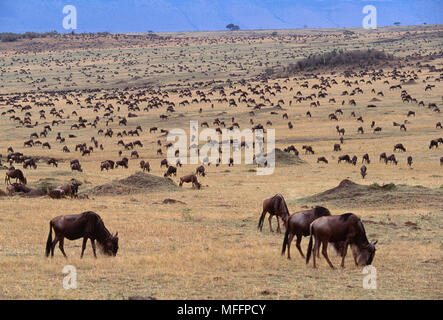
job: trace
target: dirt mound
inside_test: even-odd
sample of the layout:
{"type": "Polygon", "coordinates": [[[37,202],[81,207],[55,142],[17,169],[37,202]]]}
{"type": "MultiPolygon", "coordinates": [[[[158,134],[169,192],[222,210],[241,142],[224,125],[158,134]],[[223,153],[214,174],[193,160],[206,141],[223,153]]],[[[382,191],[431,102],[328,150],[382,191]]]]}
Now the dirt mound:
{"type": "Polygon", "coordinates": [[[285,152],[278,148],[275,148],[275,163],[276,167],[298,165],[306,163],[306,162],[299,158],[299,156],[295,155],[292,153],[285,152]]]}
{"type": "Polygon", "coordinates": [[[171,179],[148,174],[139,171],[134,174],[126,178],[110,182],[106,184],[100,185],[84,191],[84,194],[93,195],[121,195],[139,193],[161,191],[176,191],[180,189],[171,179]]]}
{"type": "Polygon", "coordinates": [[[421,186],[397,185],[392,183],[381,185],[375,183],[371,185],[360,185],[345,178],[338,186],[320,193],[307,197],[296,200],[302,203],[329,204],[340,207],[376,207],[391,206],[407,208],[416,207],[441,207],[441,200],[443,196],[443,191],[439,189],[432,189],[421,186]]]}
{"type": "Polygon", "coordinates": [[[82,183],[74,178],[70,180],[65,181],[53,178],[43,178],[34,183],[33,182],[30,186],[35,188],[38,190],[45,191],[45,193],[48,189],[52,189],[59,186],[65,185],[74,181],[82,185],[82,183]]]}
{"type": "Polygon", "coordinates": [[[377,102],[381,101],[381,100],[377,98],[373,98],[369,101],[372,102],[377,102]]]}

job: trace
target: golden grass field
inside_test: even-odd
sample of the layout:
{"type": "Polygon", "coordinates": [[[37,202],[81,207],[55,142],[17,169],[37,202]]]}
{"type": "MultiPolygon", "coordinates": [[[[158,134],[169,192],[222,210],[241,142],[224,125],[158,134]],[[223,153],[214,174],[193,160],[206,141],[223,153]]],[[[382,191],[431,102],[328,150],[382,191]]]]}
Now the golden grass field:
{"type": "MultiPolygon", "coordinates": [[[[265,31],[233,33],[222,32],[165,34],[166,40],[113,40],[109,37],[88,40],[48,39],[0,45],[0,91],[5,99],[26,91],[38,101],[53,101],[57,110],[63,109],[65,123],[54,127],[49,136],[38,140],[50,142],[52,149],[24,148],[23,143],[33,133],[44,129],[37,110],[45,109],[48,124],[55,118],[48,113],[52,107],[36,107],[30,99],[19,104],[32,106],[32,123],[39,121],[39,128],[26,128],[9,119],[11,114],[0,116],[0,151],[4,164],[9,145],[26,155],[61,158],[58,169],[39,161],[37,170],[23,169],[29,185],[34,186],[42,179],[53,178],[64,181],[75,178],[83,183],[79,192],[85,194],[92,187],[127,177],[140,170],[138,164],[141,159],[150,161],[153,175],[162,176],[166,169],[160,167],[161,155],[156,155],[157,139],[166,140],[158,133],[149,133],[149,127],[189,129],[189,120],[212,123],[217,117],[230,124],[233,116],[243,129],[249,127],[249,109],[244,102],[235,107],[216,101],[221,97],[217,89],[210,98],[213,103],[193,103],[178,107],[181,101],[194,99],[198,90],[208,93],[214,85],[224,85],[228,100],[232,91],[277,83],[286,89],[264,95],[272,102],[253,116],[255,125],[270,120],[276,136],[276,147],[282,149],[294,143],[305,163],[294,166],[277,166],[271,176],[258,176],[253,165],[207,166],[207,177],[198,178],[204,188],[196,190],[185,184],[181,190],[173,192],[150,190],[136,194],[95,196],[84,199],[23,198],[17,195],[0,197],[0,299],[126,299],[131,296],[150,296],[159,299],[443,299],[443,223],[443,172],[439,162],[443,148],[428,150],[429,141],[442,136],[443,131],[434,127],[443,117],[427,107],[428,103],[442,104],[441,73],[422,67],[419,73],[414,60],[398,69],[403,73],[419,75],[414,84],[401,86],[413,97],[426,104],[402,103],[399,89],[389,91],[389,86],[400,84],[400,79],[382,78],[367,85],[370,75],[347,79],[366,81],[349,87],[341,82],[345,79],[340,72],[321,74],[337,81],[330,89],[319,107],[312,108],[309,101],[295,102],[294,96],[299,89],[304,96],[319,92],[311,86],[320,83],[318,78],[269,79],[267,84],[256,78],[267,67],[287,64],[314,52],[326,52],[337,46],[344,48],[379,48],[400,57],[442,51],[442,26],[381,28],[377,33],[357,30],[353,37],[344,37],[340,30],[279,31],[278,37],[265,31]],[[292,245],[292,261],[281,255],[283,233],[270,232],[266,217],[262,233],[257,228],[263,200],[277,193],[284,195],[291,213],[316,205],[324,205],[334,214],[353,212],[362,218],[369,240],[378,240],[374,262],[377,272],[377,290],[362,289],[363,269],[355,266],[348,252],[345,269],[339,268],[340,257],[329,255],[337,269],[331,271],[324,258],[320,258],[318,270],[306,264],[292,245]],[[119,232],[119,250],[116,257],[93,257],[89,241],[84,258],[80,260],[81,240],[65,241],[66,261],[57,247],[53,259],[46,258],[44,254],[50,219],[59,215],[80,213],[88,210],[98,213],[112,233],[119,232]],[[94,100],[122,107],[116,115],[127,116],[127,105],[117,104],[117,99],[102,99],[104,94],[122,91],[126,86],[130,95],[144,88],[168,92],[167,100],[176,103],[176,111],[165,121],[159,118],[166,108],[143,110],[147,103],[141,101],[137,118],[128,118],[128,127],[121,127],[116,119],[109,125],[115,132],[143,127],[141,137],[106,138],[97,134],[98,128],[106,128],[103,120],[94,128],[69,130],[80,116],[90,121],[105,112],[77,106],[86,106],[85,98],[94,94],[94,100]],[[362,195],[354,202],[343,200],[321,203],[306,203],[301,199],[337,186],[344,178],[365,186],[375,183],[425,187],[433,194],[429,201],[421,201],[421,196],[399,197],[393,192],[383,201],[371,202],[373,195],[362,195]],[[137,148],[140,159],[129,159],[129,169],[121,168],[100,172],[100,162],[107,159],[119,160],[117,142],[120,138],[126,142],[141,140],[144,148],[137,148]],[[78,274],[78,289],[66,291],[62,286],[64,265],[76,266],[78,274]],[[105,148],[84,157],[74,150],[76,144],[89,141],[94,135],[105,148]],[[382,151],[391,154],[396,143],[402,143],[407,149],[406,153],[394,152],[399,162],[398,166],[381,164],[377,158],[382,151]],[[102,89],[93,93],[43,95],[45,90],[83,89],[88,87],[102,89]],[[65,141],[72,153],[62,153],[62,144],[55,141],[56,132],[78,136],[65,141]],[[337,156],[345,154],[358,155],[358,165],[337,164],[337,156]],[[333,143],[339,143],[336,124],[346,129],[341,152],[333,152],[333,143]],[[360,175],[361,156],[369,153],[368,176],[363,180],[360,175]],[[76,158],[80,160],[84,172],[71,172],[68,161],[76,158]],[[172,88],[183,89],[189,85],[194,97],[181,97],[172,88]],[[344,113],[337,122],[328,120],[328,115],[339,107],[344,113]],[[341,97],[342,92],[359,86],[365,93],[341,97]],[[392,125],[392,121],[401,122],[408,118],[407,133],[392,125]],[[313,146],[315,155],[305,155],[301,148],[305,143],[313,146]],[[370,126],[372,120],[384,130],[374,135],[370,126]],[[270,114],[280,99],[285,100],[277,114],[270,114]],[[185,203],[161,204],[168,197],[185,203]],[[352,111],[365,120],[362,124],[350,115],[352,111]],[[321,155],[329,160],[328,164],[316,163],[321,155]],[[413,167],[408,167],[406,157],[413,156],[413,167]],[[409,110],[416,111],[416,117],[406,117],[409,110]],[[356,133],[359,126],[364,126],[365,134],[356,133]],[[432,90],[424,91],[427,84],[436,85],[432,90]],[[351,98],[356,100],[357,106],[348,105],[351,98]],[[308,88],[300,88],[306,80],[310,82],[308,88]],[[281,119],[284,112],[288,113],[289,120],[281,119]],[[45,83],[31,83],[44,77],[45,83]],[[287,121],[292,121],[294,128],[288,129],[287,121]],[[69,106],[65,98],[76,101],[69,106]],[[366,108],[373,102],[378,108],[366,108]],[[336,103],[328,103],[329,98],[335,98],[336,103]],[[309,109],[313,118],[304,115],[309,109]]],[[[195,171],[196,165],[184,165],[172,179],[178,184],[178,177],[195,171]]],[[[438,59],[421,61],[442,69],[442,55],[438,59]]],[[[0,102],[0,113],[13,107],[0,102]]],[[[302,247],[305,253],[309,238],[303,238],[302,247]]],[[[15,116],[25,116],[16,108],[15,116]]],[[[163,95],[151,93],[147,97],[163,95]]]]}

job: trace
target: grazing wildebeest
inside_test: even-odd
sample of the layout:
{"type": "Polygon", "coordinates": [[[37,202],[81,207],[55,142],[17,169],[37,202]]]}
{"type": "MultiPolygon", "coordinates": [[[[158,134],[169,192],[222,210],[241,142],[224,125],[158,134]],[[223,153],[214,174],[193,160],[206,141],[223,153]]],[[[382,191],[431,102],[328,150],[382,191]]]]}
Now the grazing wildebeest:
{"type": "Polygon", "coordinates": [[[440,165],[443,165],[443,157],[441,157],[440,160],[440,165]]]}
{"type": "Polygon", "coordinates": [[[165,159],[161,160],[161,162],[160,167],[164,167],[162,166],[168,167],[169,165],[167,159],[165,159]]]}
{"type": "Polygon", "coordinates": [[[134,150],[134,151],[131,152],[131,158],[137,158],[138,160],[139,156],[138,152],[134,150]]]}
{"type": "Polygon", "coordinates": [[[338,143],[334,144],[334,151],[341,151],[341,147],[340,144],[336,144],[338,143]]]}
{"type": "Polygon", "coordinates": [[[203,165],[202,165],[196,168],[196,175],[200,175],[204,177],[205,175],[205,169],[203,165]]]}
{"type": "Polygon", "coordinates": [[[68,184],[61,186],[56,187],[55,189],[62,190],[64,196],[69,196],[72,198],[77,198],[78,196],[78,187],[83,184],[82,183],[74,179],[72,179],[68,184]]]}
{"type": "Polygon", "coordinates": [[[441,122],[437,122],[436,124],[436,128],[438,128],[442,129],[443,128],[441,122]]]}
{"type": "Polygon", "coordinates": [[[183,184],[184,183],[191,183],[192,181],[192,188],[197,187],[197,189],[199,189],[201,188],[201,184],[198,182],[197,177],[195,174],[190,174],[185,176],[184,176],[180,178],[180,182],[179,184],[180,188],[183,184]]]}
{"type": "Polygon", "coordinates": [[[29,167],[36,169],[37,169],[37,167],[36,160],[33,158],[28,158],[30,159],[25,159],[23,163],[23,168],[25,168],[25,169],[29,167]]]}
{"type": "Polygon", "coordinates": [[[364,165],[363,164],[360,170],[361,175],[363,179],[364,179],[367,174],[367,167],[364,165]]]}
{"type": "Polygon", "coordinates": [[[412,166],[413,161],[412,156],[408,156],[407,161],[408,165],[411,166],[412,166]]]}
{"type": "Polygon", "coordinates": [[[385,163],[388,164],[386,163],[391,162],[395,164],[396,166],[398,163],[398,161],[396,159],[394,154],[391,154],[390,156],[386,158],[385,163]]]}
{"type": "Polygon", "coordinates": [[[434,147],[438,148],[438,140],[436,139],[434,139],[430,141],[429,149],[433,149],[431,148],[434,147]]]}
{"type": "Polygon", "coordinates": [[[338,159],[338,163],[341,163],[341,161],[346,161],[347,163],[351,163],[351,159],[349,155],[346,154],[346,155],[339,156],[338,159]]]}
{"type": "Polygon", "coordinates": [[[354,155],[351,160],[351,163],[355,166],[357,162],[357,156],[354,155]]]}
{"type": "Polygon", "coordinates": [[[7,172],[6,170],[5,183],[7,185],[11,183],[10,180],[11,178],[15,178],[17,183],[18,180],[21,183],[27,185],[27,180],[24,176],[22,171],[20,169],[16,169],[13,167],[11,167],[7,172]]]}
{"type": "Polygon", "coordinates": [[[124,157],[122,160],[118,161],[116,161],[116,165],[115,168],[119,168],[117,167],[121,166],[125,168],[128,169],[128,158],[124,157]]]}
{"type": "Polygon", "coordinates": [[[53,166],[58,167],[58,163],[56,159],[55,158],[51,158],[47,160],[47,164],[50,165],[52,164],[53,166]]]}
{"type": "Polygon", "coordinates": [[[59,216],[52,219],[49,224],[50,228],[46,246],[46,258],[50,253],[53,258],[55,245],[59,242],[59,247],[65,258],[68,258],[64,251],[64,239],[65,237],[70,240],[75,240],[83,237],[83,241],[81,255],[82,259],[88,238],[90,239],[93,250],[94,256],[97,259],[95,241],[96,240],[106,255],[112,256],[116,256],[118,249],[118,231],[113,237],[105,226],[102,219],[97,213],[91,211],[87,211],[79,214],[59,216]],[[54,241],[52,239],[52,229],[54,229],[55,235],[54,241]]]}
{"type": "Polygon", "coordinates": [[[173,166],[169,166],[167,170],[164,175],[164,177],[168,177],[172,175],[176,176],[177,174],[177,168],[173,166]]]}
{"type": "Polygon", "coordinates": [[[296,212],[292,214],[288,219],[287,223],[287,227],[284,238],[282,250],[282,256],[285,252],[286,246],[288,247],[287,258],[291,260],[290,253],[290,247],[294,236],[297,236],[296,245],[298,250],[303,258],[305,257],[302,251],[300,246],[301,242],[303,236],[309,236],[309,227],[312,222],[316,219],[322,216],[326,216],[331,215],[330,211],[326,208],[319,206],[305,211],[296,212]]]}
{"type": "Polygon", "coordinates": [[[317,163],[322,162],[326,163],[327,165],[328,161],[325,157],[321,156],[323,157],[319,157],[317,160],[317,163]]]}
{"type": "Polygon", "coordinates": [[[143,171],[144,173],[147,169],[148,172],[150,172],[150,166],[149,162],[144,162],[146,161],[142,160],[140,162],[140,168],[144,170],[143,171]]]}
{"type": "Polygon", "coordinates": [[[328,257],[327,252],[327,248],[329,241],[333,244],[335,248],[342,247],[340,251],[342,256],[341,267],[344,267],[344,262],[346,255],[348,245],[351,245],[352,252],[354,257],[354,261],[356,265],[370,265],[375,255],[375,245],[377,241],[371,243],[368,241],[364,227],[359,217],[352,213],[347,213],[337,216],[327,216],[321,217],[313,221],[310,226],[310,237],[306,259],[306,264],[309,263],[313,245],[313,236],[315,239],[315,243],[312,255],[313,257],[314,268],[316,268],[316,258],[322,245],[322,253],[331,268],[335,269],[328,257]]]}
{"type": "Polygon", "coordinates": [[[369,164],[370,164],[370,161],[369,156],[366,152],[366,154],[364,154],[362,159],[362,163],[366,163],[365,162],[369,164]]]}
{"type": "Polygon", "coordinates": [[[379,132],[383,131],[382,130],[382,128],[381,127],[377,127],[374,129],[374,133],[379,132]]]}
{"type": "Polygon", "coordinates": [[[379,157],[379,161],[380,161],[384,160],[385,163],[387,163],[387,156],[385,152],[381,153],[379,157]]]}
{"type": "Polygon", "coordinates": [[[283,220],[286,229],[287,220],[290,214],[284,198],[281,194],[277,194],[272,197],[265,199],[263,202],[263,210],[259,220],[258,228],[262,231],[263,224],[266,214],[269,213],[269,217],[268,219],[271,233],[273,232],[271,220],[274,215],[277,217],[277,224],[278,222],[277,232],[281,233],[280,227],[280,223],[279,218],[283,220]]]}
{"type": "Polygon", "coordinates": [[[305,149],[305,154],[309,154],[307,153],[313,154],[315,153],[311,146],[305,145],[304,146],[303,144],[302,149],[305,149]]]}
{"type": "Polygon", "coordinates": [[[101,161],[100,168],[102,172],[104,168],[105,169],[108,171],[109,169],[113,169],[113,165],[111,165],[111,163],[107,160],[106,160],[102,162],[101,161]]]}
{"type": "Polygon", "coordinates": [[[400,143],[398,145],[397,143],[394,147],[394,151],[393,149],[394,153],[396,150],[403,150],[401,151],[406,152],[406,148],[400,143]]]}

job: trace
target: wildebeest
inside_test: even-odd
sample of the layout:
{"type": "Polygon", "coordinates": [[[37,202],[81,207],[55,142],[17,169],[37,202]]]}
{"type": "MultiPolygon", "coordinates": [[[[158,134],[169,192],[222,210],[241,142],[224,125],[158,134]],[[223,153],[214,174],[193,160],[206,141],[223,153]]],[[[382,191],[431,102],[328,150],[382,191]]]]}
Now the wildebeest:
{"type": "Polygon", "coordinates": [[[364,165],[363,164],[360,170],[361,175],[363,179],[364,179],[367,174],[367,167],[364,165]]]}
{"type": "Polygon", "coordinates": [[[408,156],[407,160],[408,166],[412,166],[413,161],[412,156],[408,156]]]}
{"type": "Polygon", "coordinates": [[[116,165],[115,168],[119,168],[117,167],[121,166],[125,168],[128,169],[128,158],[124,157],[122,160],[118,161],[116,161],[116,165]]]}
{"type": "Polygon", "coordinates": [[[79,214],[59,216],[52,219],[49,224],[50,229],[46,245],[46,258],[50,253],[53,258],[55,245],[59,242],[59,247],[65,258],[68,258],[64,251],[64,238],[71,240],[75,240],[83,237],[83,241],[81,255],[82,259],[88,238],[90,239],[93,250],[94,256],[97,259],[95,241],[96,240],[106,255],[112,256],[116,256],[118,249],[118,231],[113,237],[105,226],[102,219],[96,212],[88,211],[79,214]],[[52,239],[52,229],[54,229],[55,235],[54,241],[52,239]]]}
{"type": "Polygon", "coordinates": [[[6,170],[5,183],[7,185],[11,183],[10,180],[11,178],[15,178],[17,183],[18,180],[21,183],[27,185],[27,180],[24,176],[22,171],[20,169],[16,169],[13,167],[11,167],[7,172],[6,170]]]}
{"type": "Polygon", "coordinates": [[[385,163],[388,164],[386,163],[391,162],[395,164],[396,166],[398,163],[397,159],[396,159],[394,154],[391,154],[390,156],[386,158],[385,163]]]}
{"type": "Polygon", "coordinates": [[[196,175],[202,175],[204,178],[205,174],[205,169],[203,165],[202,165],[196,168],[196,175]]]}
{"type": "Polygon", "coordinates": [[[401,151],[406,152],[406,148],[402,145],[404,144],[398,143],[400,144],[396,144],[394,147],[394,151],[393,149],[394,153],[396,150],[403,150],[401,151]]]}
{"type": "Polygon", "coordinates": [[[147,169],[148,172],[150,172],[150,166],[149,162],[146,161],[146,162],[143,160],[141,160],[140,163],[140,168],[144,170],[143,171],[144,173],[147,169]]]}
{"type": "Polygon", "coordinates": [[[274,215],[277,217],[277,224],[278,222],[277,232],[281,233],[280,227],[280,223],[279,218],[282,219],[286,228],[287,221],[290,215],[284,198],[281,194],[277,194],[272,197],[265,199],[263,202],[263,208],[262,213],[259,220],[258,227],[261,232],[262,230],[263,224],[266,214],[269,213],[269,217],[268,219],[271,233],[273,232],[271,220],[274,215]]]}
{"type": "Polygon", "coordinates": [[[321,217],[313,221],[310,226],[310,237],[306,259],[306,263],[309,263],[313,245],[313,238],[315,238],[315,243],[312,255],[313,257],[314,268],[316,268],[316,258],[322,245],[322,253],[331,268],[335,269],[328,257],[327,252],[327,247],[330,242],[337,248],[340,247],[340,252],[342,256],[341,267],[343,267],[348,245],[350,245],[356,265],[370,265],[374,258],[376,249],[375,248],[376,241],[372,243],[368,241],[364,227],[359,217],[352,213],[347,213],[337,216],[327,216],[321,217]]]}
{"type": "Polygon", "coordinates": [[[345,155],[339,156],[338,159],[338,163],[341,163],[341,161],[346,161],[347,163],[351,163],[351,159],[349,155],[347,154],[345,155]]]}
{"type": "Polygon", "coordinates": [[[287,254],[287,258],[291,260],[290,253],[290,247],[294,236],[297,236],[296,245],[298,250],[303,258],[305,257],[300,246],[301,242],[303,236],[309,236],[309,227],[312,222],[316,219],[322,216],[326,216],[331,215],[330,211],[326,208],[319,206],[305,211],[296,212],[292,214],[288,219],[287,223],[287,227],[284,238],[282,249],[282,255],[284,254],[287,246],[288,250],[287,254]]]}
{"type": "Polygon", "coordinates": [[[429,149],[432,149],[432,147],[438,148],[438,140],[436,139],[434,139],[430,141],[429,149]]]}
{"type": "Polygon", "coordinates": [[[363,155],[362,159],[362,163],[366,163],[365,162],[369,164],[370,164],[370,161],[369,156],[367,153],[363,155]]]}
{"type": "Polygon", "coordinates": [[[322,162],[326,163],[327,165],[328,161],[325,157],[321,156],[323,157],[319,157],[317,160],[317,163],[322,162]]]}
{"type": "Polygon", "coordinates": [[[199,183],[196,175],[194,174],[191,174],[184,176],[180,178],[180,182],[179,184],[180,188],[183,184],[184,183],[191,183],[192,181],[192,187],[194,188],[195,186],[198,190],[199,189],[201,188],[201,184],[199,183]]]}
{"type": "Polygon", "coordinates": [[[173,166],[169,166],[167,170],[164,175],[164,177],[168,177],[172,175],[176,176],[177,174],[177,168],[173,166]]]}

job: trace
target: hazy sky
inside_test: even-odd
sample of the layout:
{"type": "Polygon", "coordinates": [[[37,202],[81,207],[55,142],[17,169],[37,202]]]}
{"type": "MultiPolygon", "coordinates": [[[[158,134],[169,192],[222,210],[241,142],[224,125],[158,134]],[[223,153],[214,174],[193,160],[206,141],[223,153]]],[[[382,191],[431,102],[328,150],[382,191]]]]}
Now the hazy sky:
{"type": "Polygon", "coordinates": [[[65,5],[75,5],[77,12],[77,33],[105,31],[112,32],[144,32],[151,30],[155,32],[182,31],[225,30],[225,26],[230,23],[238,24],[241,29],[266,29],[301,28],[305,25],[310,28],[343,27],[361,27],[365,15],[362,11],[365,5],[374,5],[377,10],[377,26],[393,25],[397,20],[403,25],[443,23],[443,0],[338,0],[334,1],[330,0],[65,0],[0,0],[0,32],[50,31],[69,32],[63,28],[62,22],[65,15],[62,11],[65,5]]]}

